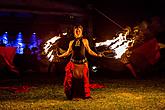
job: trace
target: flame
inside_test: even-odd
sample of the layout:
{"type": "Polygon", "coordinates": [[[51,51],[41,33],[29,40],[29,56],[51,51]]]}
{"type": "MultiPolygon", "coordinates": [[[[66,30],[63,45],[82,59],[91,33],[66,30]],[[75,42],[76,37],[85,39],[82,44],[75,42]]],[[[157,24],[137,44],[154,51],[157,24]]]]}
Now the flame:
{"type": "Polygon", "coordinates": [[[54,50],[49,51],[49,49],[53,46],[53,42],[54,44],[58,39],[62,38],[60,36],[56,36],[52,38],[47,41],[45,42],[47,43],[45,43],[43,48],[45,53],[47,54],[47,57],[51,63],[52,59],[53,61],[54,55],[52,55],[54,50]]]}
{"type": "Polygon", "coordinates": [[[126,39],[126,37],[129,33],[129,29],[128,31],[127,29],[125,33],[120,33],[116,38],[111,40],[107,40],[103,42],[96,43],[96,47],[97,47],[105,45],[106,46],[110,49],[114,50],[114,51],[116,55],[114,56],[116,59],[121,58],[121,57],[126,51],[127,49],[128,51],[129,43],[132,43],[133,41],[133,39],[129,40],[126,39]]]}

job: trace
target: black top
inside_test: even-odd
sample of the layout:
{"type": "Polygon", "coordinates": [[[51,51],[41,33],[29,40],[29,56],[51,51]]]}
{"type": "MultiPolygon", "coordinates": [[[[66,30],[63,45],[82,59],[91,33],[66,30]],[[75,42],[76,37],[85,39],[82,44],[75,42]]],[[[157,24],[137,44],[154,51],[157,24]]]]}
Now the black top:
{"type": "Polygon", "coordinates": [[[79,64],[85,63],[87,61],[85,55],[85,47],[82,41],[82,38],[79,38],[75,39],[72,45],[72,49],[73,51],[71,59],[72,62],[79,64]]]}

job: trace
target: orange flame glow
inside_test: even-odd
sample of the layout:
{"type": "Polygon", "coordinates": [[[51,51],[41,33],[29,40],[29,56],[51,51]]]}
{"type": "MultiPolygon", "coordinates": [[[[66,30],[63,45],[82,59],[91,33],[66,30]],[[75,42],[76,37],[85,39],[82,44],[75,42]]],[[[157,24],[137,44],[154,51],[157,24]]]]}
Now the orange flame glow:
{"type": "Polygon", "coordinates": [[[124,52],[125,54],[126,50],[128,50],[129,44],[130,43],[134,42],[133,41],[133,39],[129,40],[126,39],[126,37],[129,33],[129,30],[127,30],[124,34],[122,33],[119,34],[117,38],[116,36],[116,38],[111,40],[107,40],[104,42],[102,42],[96,43],[96,47],[103,46],[104,45],[110,47],[108,48],[114,50],[114,51],[116,55],[115,54],[114,58],[118,59],[119,57],[120,59],[124,52]]]}
{"type": "Polygon", "coordinates": [[[54,57],[53,52],[53,50],[49,51],[49,49],[53,46],[53,42],[54,43],[59,39],[62,37],[56,36],[52,38],[47,41],[45,42],[47,43],[45,43],[43,48],[45,53],[47,54],[47,58],[48,58],[50,62],[52,61],[54,57]]]}

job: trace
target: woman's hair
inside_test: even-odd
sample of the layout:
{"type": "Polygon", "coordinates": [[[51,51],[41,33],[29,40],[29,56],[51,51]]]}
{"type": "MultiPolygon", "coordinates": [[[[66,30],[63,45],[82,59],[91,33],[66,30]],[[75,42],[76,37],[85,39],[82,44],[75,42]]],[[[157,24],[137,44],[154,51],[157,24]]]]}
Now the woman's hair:
{"type": "Polygon", "coordinates": [[[81,28],[81,30],[83,30],[83,26],[81,25],[75,25],[73,28],[74,31],[76,28],[81,28]]]}

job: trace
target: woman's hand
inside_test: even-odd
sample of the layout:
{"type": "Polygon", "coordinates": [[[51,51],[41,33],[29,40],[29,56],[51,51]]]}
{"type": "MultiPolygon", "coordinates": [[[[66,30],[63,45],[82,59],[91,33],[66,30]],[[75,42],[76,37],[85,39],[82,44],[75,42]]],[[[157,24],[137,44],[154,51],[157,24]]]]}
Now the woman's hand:
{"type": "Polygon", "coordinates": [[[61,58],[61,55],[57,54],[57,57],[61,58]]]}
{"type": "Polygon", "coordinates": [[[60,55],[56,54],[57,57],[60,57],[58,56],[60,55]]]}
{"type": "Polygon", "coordinates": [[[103,57],[105,55],[103,53],[99,53],[98,52],[97,57],[103,57]]]}

